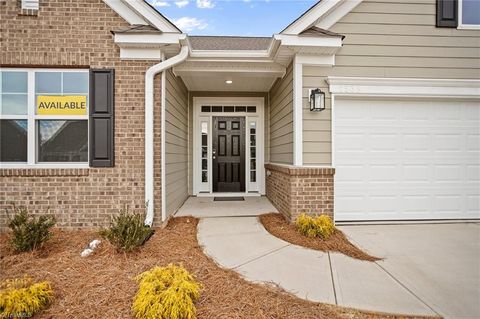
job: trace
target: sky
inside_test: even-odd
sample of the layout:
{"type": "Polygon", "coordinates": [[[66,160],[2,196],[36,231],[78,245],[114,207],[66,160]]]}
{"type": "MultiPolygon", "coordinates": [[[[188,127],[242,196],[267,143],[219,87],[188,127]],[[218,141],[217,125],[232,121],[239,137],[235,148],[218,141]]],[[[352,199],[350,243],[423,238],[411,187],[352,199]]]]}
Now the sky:
{"type": "Polygon", "coordinates": [[[316,0],[146,0],[151,4],[161,13],[165,16],[184,32],[190,35],[232,35],[255,36],[270,36],[281,31],[318,1],[316,0]]]}

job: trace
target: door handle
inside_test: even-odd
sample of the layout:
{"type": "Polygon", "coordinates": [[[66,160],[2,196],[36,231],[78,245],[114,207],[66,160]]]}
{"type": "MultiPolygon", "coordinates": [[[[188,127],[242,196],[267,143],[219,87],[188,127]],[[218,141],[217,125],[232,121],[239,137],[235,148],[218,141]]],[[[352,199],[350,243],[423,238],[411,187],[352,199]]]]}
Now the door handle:
{"type": "Polygon", "coordinates": [[[215,160],[216,158],[215,153],[216,155],[216,150],[214,149],[212,149],[212,159],[215,160]]]}

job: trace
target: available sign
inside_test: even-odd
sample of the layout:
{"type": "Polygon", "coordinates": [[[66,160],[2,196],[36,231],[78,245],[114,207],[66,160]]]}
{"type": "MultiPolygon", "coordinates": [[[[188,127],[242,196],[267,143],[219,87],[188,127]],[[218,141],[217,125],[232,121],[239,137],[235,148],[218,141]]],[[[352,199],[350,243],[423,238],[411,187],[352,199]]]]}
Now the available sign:
{"type": "Polygon", "coordinates": [[[41,95],[37,97],[37,115],[87,115],[87,96],[47,96],[41,95]]]}

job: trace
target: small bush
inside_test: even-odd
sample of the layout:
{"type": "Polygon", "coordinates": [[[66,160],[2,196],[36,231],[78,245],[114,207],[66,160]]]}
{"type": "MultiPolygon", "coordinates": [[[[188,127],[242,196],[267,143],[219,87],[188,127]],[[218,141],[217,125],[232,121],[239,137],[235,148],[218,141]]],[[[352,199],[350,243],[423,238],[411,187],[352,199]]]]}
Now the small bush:
{"type": "Polygon", "coordinates": [[[101,236],[117,247],[118,250],[129,251],[133,250],[141,245],[152,236],[154,229],[144,225],[145,215],[144,213],[131,213],[127,207],[119,211],[119,215],[113,217],[109,228],[101,231],[101,236]]]}
{"type": "Polygon", "coordinates": [[[334,233],[335,229],[332,219],[326,215],[322,215],[315,217],[309,216],[305,214],[301,214],[296,220],[296,225],[298,230],[304,235],[311,238],[316,237],[327,239],[334,233]]]}
{"type": "Polygon", "coordinates": [[[53,299],[53,291],[49,282],[45,281],[37,283],[33,283],[31,278],[27,277],[16,279],[5,280],[0,283],[0,318],[29,318],[35,313],[45,308],[53,299]]]}
{"type": "Polygon", "coordinates": [[[50,228],[54,226],[55,220],[53,216],[42,215],[37,218],[31,216],[30,217],[26,208],[18,208],[13,204],[13,218],[10,219],[8,226],[12,231],[13,234],[11,244],[15,251],[23,252],[26,251],[30,251],[41,247],[45,242],[51,238],[53,234],[50,232],[50,228]]]}
{"type": "Polygon", "coordinates": [[[132,310],[136,318],[151,319],[191,319],[196,318],[196,313],[195,302],[200,296],[201,285],[195,279],[185,268],[171,264],[165,267],[155,267],[137,276],[136,279],[139,283],[139,289],[133,301],[132,310]]]}

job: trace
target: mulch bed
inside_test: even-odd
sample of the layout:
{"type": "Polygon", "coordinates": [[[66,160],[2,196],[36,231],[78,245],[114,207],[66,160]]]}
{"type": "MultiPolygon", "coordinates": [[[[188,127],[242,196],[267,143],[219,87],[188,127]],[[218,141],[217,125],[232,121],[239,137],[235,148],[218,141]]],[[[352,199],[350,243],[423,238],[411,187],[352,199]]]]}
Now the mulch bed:
{"type": "Polygon", "coordinates": [[[360,249],[351,243],[345,235],[344,233],[337,229],[335,231],[328,239],[314,238],[307,237],[301,234],[293,223],[289,223],[280,213],[268,213],[260,216],[260,221],[269,233],[287,242],[297,245],[326,252],[329,251],[339,252],[353,258],[368,261],[376,261],[382,259],[370,255],[360,249]]]}
{"type": "Polygon", "coordinates": [[[32,253],[14,254],[9,247],[6,233],[0,236],[0,279],[19,277],[27,274],[38,280],[48,280],[52,282],[55,293],[55,300],[49,308],[35,316],[35,318],[132,318],[131,309],[132,300],[137,290],[137,284],[131,278],[157,265],[166,265],[170,263],[182,263],[205,287],[197,304],[198,318],[317,318],[408,318],[400,316],[390,316],[370,313],[302,300],[275,287],[250,283],[243,279],[235,272],[218,267],[214,262],[204,255],[197,242],[196,235],[197,219],[184,217],[172,219],[165,229],[158,229],[149,241],[137,251],[127,254],[119,253],[109,244],[103,241],[91,256],[84,258],[80,257],[80,252],[92,239],[99,238],[97,233],[92,231],[65,231],[55,230],[55,235],[42,250],[32,253]]]}

